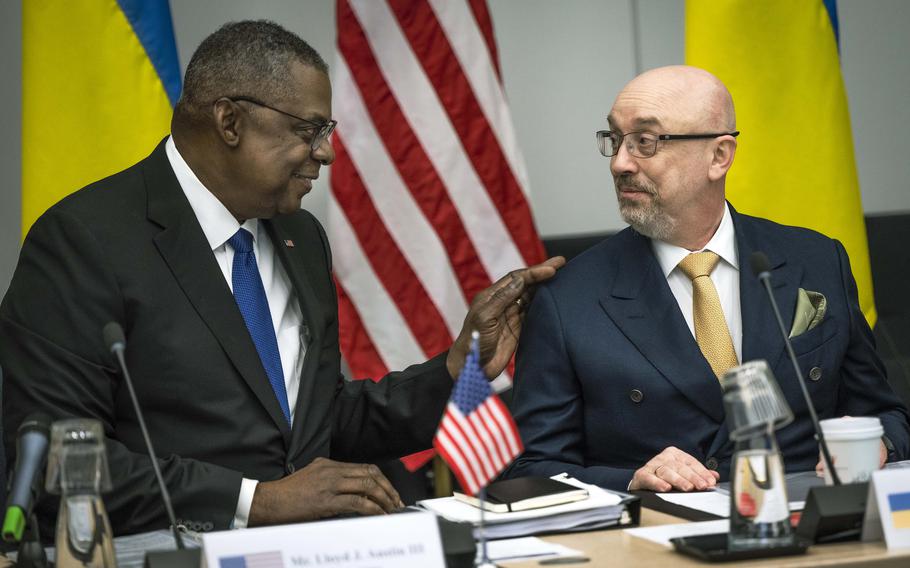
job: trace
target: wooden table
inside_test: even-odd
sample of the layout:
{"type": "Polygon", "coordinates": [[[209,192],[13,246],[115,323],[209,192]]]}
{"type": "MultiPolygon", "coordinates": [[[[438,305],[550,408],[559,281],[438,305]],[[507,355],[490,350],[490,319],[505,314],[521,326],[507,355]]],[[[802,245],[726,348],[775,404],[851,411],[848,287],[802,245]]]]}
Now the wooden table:
{"type": "MultiPolygon", "coordinates": [[[[722,564],[709,564],[678,554],[671,549],[627,534],[621,528],[583,533],[568,534],[542,537],[548,541],[558,543],[583,552],[591,561],[587,563],[563,565],[568,567],[591,568],[604,566],[646,568],[667,568],[673,566],[756,566],[801,567],[840,566],[910,567],[910,550],[888,552],[883,542],[871,543],[854,542],[811,546],[805,555],[722,564]]],[[[687,522],[683,519],[642,507],[640,527],[687,522]]],[[[540,566],[536,560],[512,562],[501,562],[504,567],[535,567],[540,566]]]]}

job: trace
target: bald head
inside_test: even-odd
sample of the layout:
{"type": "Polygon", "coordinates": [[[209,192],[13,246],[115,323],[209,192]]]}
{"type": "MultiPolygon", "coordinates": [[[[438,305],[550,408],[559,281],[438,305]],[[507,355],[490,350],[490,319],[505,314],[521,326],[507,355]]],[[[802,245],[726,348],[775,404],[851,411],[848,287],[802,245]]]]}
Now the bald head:
{"type": "MultiPolygon", "coordinates": [[[[735,131],[735,113],[732,98],[726,86],[716,77],[703,69],[682,65],[657,68],[643,73],[627,84],[617,97],[611,117],[616,112],[631,106],[637,109],[640,115],[637,119],[643,122],[655,121],[667,131],[685,132],[706,131],[735,131]]],[[[654,124],[641,124],[642,127],[655,126],[654,124]]]]}
{"type": "Polygon", "coordinates": [[[719,79],[705,70],[687,66],[671,66],[651,70],[633,79],[619,94],[608,117],[611,142],[615,151],[611,158],[611,167],[622,217],[637,231],[647,236],[692,250],[698,250],[712,237],[723,215],[725,200],[725,177],[732,164],[736,149],[735,114],[731,94],[719,79]]]}

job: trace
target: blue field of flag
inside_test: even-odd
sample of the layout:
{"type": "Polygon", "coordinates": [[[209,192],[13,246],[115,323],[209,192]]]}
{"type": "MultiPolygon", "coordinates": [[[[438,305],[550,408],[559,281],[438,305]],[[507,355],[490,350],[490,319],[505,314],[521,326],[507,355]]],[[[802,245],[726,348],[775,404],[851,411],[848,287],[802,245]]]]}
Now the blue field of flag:
{"type": "Polygon", "coordinates": [[[910,528],[910,492],[905,492],[901,493],[888,494],[888,500],[891,511],[891,518],[894,527],[898,529],[905,529],[910,528]]]}
{"type": "Polygon", "coordinates": [[[225,557],[219,559],[219,568],[284,568],[284,562],[280,551],[270,551],[237,556],[225,557]]]}

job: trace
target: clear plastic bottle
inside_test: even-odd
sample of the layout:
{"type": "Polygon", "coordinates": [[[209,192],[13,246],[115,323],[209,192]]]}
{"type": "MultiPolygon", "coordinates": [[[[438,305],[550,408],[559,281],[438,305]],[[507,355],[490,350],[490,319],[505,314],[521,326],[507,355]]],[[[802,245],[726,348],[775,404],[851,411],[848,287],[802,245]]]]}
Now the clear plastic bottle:
{"type": "Polygon", "coordinates": [[[752,361],[731,369],[721,378],[727,422],[731,440],[736,444],[731,467],[731,510],[728,548],[732,550],[749,550],[787,546],[793,543],[794,536],[790,522],[783,463],[774,432],[792,421],[793,415],[766,361],[752,361]]]}
{"type": "Polygon", "coordinates": [[[781,454],[771,433],[747,440],[739,441],[733,459],[731,477],[731,508],[729,545],[731,549],[749,550],[764,547],[783,546],[791,543],[793,537],[781,454]]]}
{"type": "Polygon", "coordinates": [[[56,533],[56,567],[61,568],[85,567],[98,568],[116,568],[111,527],[100,495],[111,488],[103,432],[100,421],[87,419],[73,419],[55,422],[52,427],[46,487],[48,493],[61,494],[56,533]]]}

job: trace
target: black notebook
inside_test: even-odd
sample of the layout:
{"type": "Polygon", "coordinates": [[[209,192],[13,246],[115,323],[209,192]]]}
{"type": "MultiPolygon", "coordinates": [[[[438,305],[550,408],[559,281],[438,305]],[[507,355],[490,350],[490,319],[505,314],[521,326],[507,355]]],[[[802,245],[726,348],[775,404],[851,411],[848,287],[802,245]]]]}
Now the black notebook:
{"type": "MultiPolygon", "coordinates": [[[[582,500],[588,497],[588,490],[546,477],[531,477],[519,478],[497,481],[489,485],[486,490],[486,500],[484,504],[484,509],[491,512],[499,513],[514,512],[551,506],[582,500]]],[[[480,500],[475,497],[470,496],[454,491],[454,497],[459,500],[470,504],[476,507],[480,507],[480,500]]]]}

